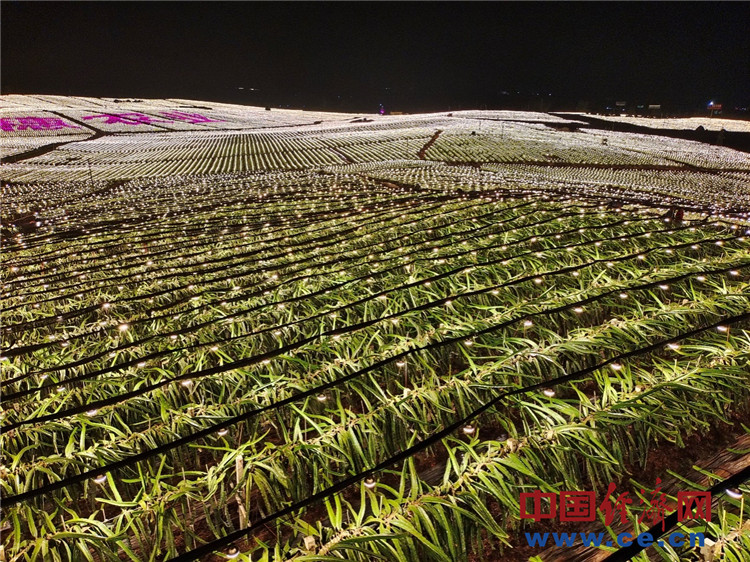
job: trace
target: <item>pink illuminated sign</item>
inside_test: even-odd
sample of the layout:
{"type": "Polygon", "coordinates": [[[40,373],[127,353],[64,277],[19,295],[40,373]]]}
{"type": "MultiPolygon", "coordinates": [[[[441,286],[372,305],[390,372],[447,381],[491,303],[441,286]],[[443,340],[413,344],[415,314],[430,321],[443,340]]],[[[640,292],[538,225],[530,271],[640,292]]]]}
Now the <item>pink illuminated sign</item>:
{"type": "Polygon", "coordinates": [[[134,112],[128,112],[124,113],[107,113],[83,116],[82,120],[103,119],[102,124],[116,124],[120,123],[128,125],[147,125],[155,123],[162,123],[166,122],[145,114],[134,112]]]}
{"type": "MultiPolygon", "coordinates": [[[[222,122],[222,120],[214,119],[198,113],[191,113],[174,110],[156,112],[159,116],[153,116],[138,112],[102,113],[82,116],[82,120],[97,120],[101,125],[120,124],[131,126],[148,125],[164,123],[183,122],[192,124],[222,122]]],[[[40,131],[50,131],[68,128],[75,129],[81,129],[82,127],[67,122],[59,117],[17,116],[19,117],[6,117],[0,118],[0,129],[4,132],[14,132],[27,130],[40,131]]]]}
{"type": "Polygon", "coordinates": [[[180,121],[194,124],[199,123],[220,122],[220,120],[213,119],[197,113],[190,113],[179,111],[162,111],[158,114],[165,119],[161,119],[142,113],[136,112],[114,113],[105,113],[83,116],[82,120],[102,119],[101,124],[123,124],[132,126],[147,125],[180,121]]]}
{"type": "Polygon", "coordinates": [[[40,117],[27,116],[23,117],[16,117],[0,118],[0,130],[8,132],[29,130],[57,130],[65,128],[80,129],[81,127],[67,123],[63,119],[55,117],[40,117]]]}

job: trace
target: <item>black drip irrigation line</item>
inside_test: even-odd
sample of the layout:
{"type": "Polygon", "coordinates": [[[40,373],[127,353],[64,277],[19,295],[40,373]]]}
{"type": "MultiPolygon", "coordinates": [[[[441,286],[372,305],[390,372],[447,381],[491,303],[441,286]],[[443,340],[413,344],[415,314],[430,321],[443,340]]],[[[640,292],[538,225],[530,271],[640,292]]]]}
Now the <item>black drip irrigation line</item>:
{"type": "MultiPolygon", "coordinates": [[[[65,411],[17,422],[1,429],[5,431],[36,422],[44,422],[101,407],[118,403],[180,380],[199,378],[254,364],[267,359],[271,359],[325,337],[349,333],[414,311],[423,310],[443,304],[452,297],[446,297],[441,299],[382,317],[339,328],[332,329],[267,352],[212,368],[193,373],[187,373],[108,399],[71,408],[65,411]]],[[[500,284],[460,295],[469,296],[523,283],[538,277],[560,275],[604,262],[626,261],[641,254],[650,253],[665,247],[653,247],[636,253],[612,258],[603,258],[549,272],[529,275],[500,284]]],[[[0,404],[44,389],[95,378],[99,375],[125,368],[142,361],[143,356],[107,368],[66,379],[62,381],[28,389],[0,397],[0,404]]],[[[433,276],[429,280],[439,280],[476,267],[476,265],[467,265],[433,276]]],[[[207,345],[214,345],[258,334],[252,333],[229,339],[214,341],[207,345]]],[[[670,249],[692,245],[692,241],[665,248],[670,249]]],[[[422,285],[425,281],[424,279],[398,288],[422,285]]],[[[482,264],[483,266],[503,262],[507,257],[482,264]]],[[[733,240],[730,238],[705,240],[701,242],[723,241],[733,240]]],[[[166,355],[176,350],[154,352],[160,356],[166,355]]],[[[283,326],[276,325],[260,332],[276,329],[283,326]]],[[[152,336],[142,341],[148,341],[157,336],[152,336]]],[[[536,252],[531,249],[526,255],[536,252]]],[[[38,344],[46,347],[52,344],[38,344]]]]}
{"type": "MultiPolygon", "coordinates": [[[[711,493],[712,497],[724,493],[729,489],[738,487],[750,479],[750,465],[726,479],[714,485],[707,491],[711,493]]],[[[604,559],[604,562],[624,562],[630,560],[637,555],[649,547],[647,546],[641,546],[638,542],[634,540],[627,546],[621,547],[604,559]]],[[[654,539],[652,546],[657,543],[657,539],[665,534],[678,524],[678,512],[674,511],[661,522],[655,524],[645,532],[650,534],[654,539]]]]}
{"type": "MultiPolygon", "coordinates": [[[[400,453],[385,460],[374,467],[347,478],[301,501],[294,503],[263,518],[242,529],[237,530],[227,535],[171,559],[170,562],[187,562],[195,560],[219,550],[248,535],[253,531],[273,521],[335,494],[371,475],[409,458],[429,447],[436,444],[497,404],[509,396],[523,394],[574,380],[591,373],[617,361],[657,350],[667,345],[716,327],[735,323],[750,319],[750,312],[725,319],[712,325],[697,329],[643,348],[622,354],[591,367],[558,378],[500,394],[466,416],[427,438],[406,449],[400,453]]],[[[741,474],[743,481],[750,477],[750,466],[741,473],[735,476],[738,480],[741,474]]],[[[725,490],[735,481],[731,480],[729,486],[723,485],[718,489],[725,490]]],[[[674,517],[674,526],[677,516],[676,512],[669,517],[674,517]]]]}
{"type": "MultiPolygon", "coordinates": [[[[293,395],[269,405],[254,409],[200,430],[162,446],[131,456],[106,466],[86,471],[78,475],[57,481],[23,493],[2,498],[3,503],[7,506],[16,504],[118,469],[133,464],[208,436],[220,430],[250,419],[264,412],[276,409],[320,393],[348,381],[373,371],[385,365],[418,351],[435,349],[459,342],[468,337],[480,336],[517,322],[522,319],[568,309],[598,299],[602,295],[595,295],[579,302],[563,305],[555,309],[529,314],[476,332],[432,343],[405,351],[353,373],[300,393],[293,395]]],[[[662,348],[666,345],[688,338],[721,325],[733,324],[750,318],[750,312],[722,320],[711,325],[693,330],[648,346],[620,354],[597,364],[557,378],[505,393],[496,398],[470,415],[461,422],[457,422],[456,428],[461,426],[468,420],[477,416],[502,398],[563,383],[587,375],[615,362],[662,348]]],[[[374,472],[377,468],[361,473],[361,477],[374,472]]],[[[662,280],[647,284],[652,287],[664,282],[662,280]]],[[[45,421],[41,417],[31,421],[45,421]]],[[[88,409],[92,405],[88,405],[83,408],[88,409]]],[[[620,291],[616,289],[609,293],[620,291]]],[[[26,424],[21,421],[18,425],[26,424]]]]}

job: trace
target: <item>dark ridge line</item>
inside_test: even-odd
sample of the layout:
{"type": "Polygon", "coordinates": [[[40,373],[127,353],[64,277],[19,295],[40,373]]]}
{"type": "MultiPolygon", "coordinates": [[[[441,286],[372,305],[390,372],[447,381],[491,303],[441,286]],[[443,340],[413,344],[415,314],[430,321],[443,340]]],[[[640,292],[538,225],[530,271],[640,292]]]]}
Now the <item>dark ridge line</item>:
{"type": "Polygon", "coordinates": [[[49,144],[24,152],[4,157],[0,159],[0,163],[5,164],[12,164],[43,155],[53,151],[62,146],[75,142],[83,142],[104,136],[104,133],[96,133],[86,138],[57,142],[49,144]]]}
{"type": "Polygon", "coordinates": [[[346,164],[355,164],[355,162],[348,156],[342,152],[336,147],[328,147],[330,151],[337,155],[338,156],[343,159],[346,164]]]}
{"type": "Polygon", "coordinates": [[[731,131],[724,131],[724,138],[721,145],[718,141],[719,132],[715,131],[682,129],[662,129],[604,119],[578,113],[572,114],[563,114],[550,112],[549,115],[570,120],[575,119],[586,122],[591,128],[608,131],[643,134],[654,136],[661,136],[699,142],[710,145],[723,146],[744,152],[750,152],[750,133],[731,131]]]}
{"type": "Polygon", "coordinates": [[[442,130],[438,129],[422,148],[418,152],[418,156],[420,160],[426,160],[426,153],[429,148],[435,143],[442,132],[442,130]]]}

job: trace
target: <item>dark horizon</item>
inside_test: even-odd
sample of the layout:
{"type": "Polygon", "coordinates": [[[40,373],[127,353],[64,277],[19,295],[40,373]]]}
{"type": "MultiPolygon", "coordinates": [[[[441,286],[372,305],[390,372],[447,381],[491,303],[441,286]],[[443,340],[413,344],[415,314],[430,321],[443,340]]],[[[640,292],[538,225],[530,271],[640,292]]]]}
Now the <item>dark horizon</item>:
{"type": "Polygon", "coordinates": [[[434,111],[464,108],[508,108],[537,110],[596,109],[617,101],[658,105],[675,112],[699,112],[711,99],[722,104],[727,115],[750,105],[750,8],[747,3],[362,3],[2,2],[2,93],[47,94],[137,98],[186,98],[264,106],[375,112],[380,104],[393,111],[434,111]]]}

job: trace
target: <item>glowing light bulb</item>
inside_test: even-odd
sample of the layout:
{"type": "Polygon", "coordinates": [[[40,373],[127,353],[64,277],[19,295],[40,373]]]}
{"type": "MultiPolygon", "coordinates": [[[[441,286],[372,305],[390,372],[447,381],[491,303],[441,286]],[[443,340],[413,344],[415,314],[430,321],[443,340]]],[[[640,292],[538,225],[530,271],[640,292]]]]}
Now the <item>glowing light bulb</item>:
{"type": "Polygon", "coordinates": [[[742,499],[743,495],[742,491],[738,488],[728,488],[725,490],[727,495],[732,498],[737,500],[742,499]]]}

